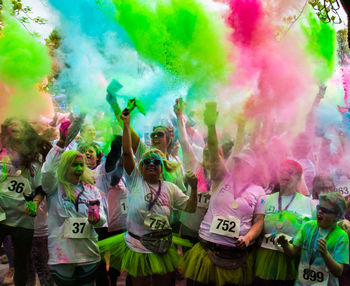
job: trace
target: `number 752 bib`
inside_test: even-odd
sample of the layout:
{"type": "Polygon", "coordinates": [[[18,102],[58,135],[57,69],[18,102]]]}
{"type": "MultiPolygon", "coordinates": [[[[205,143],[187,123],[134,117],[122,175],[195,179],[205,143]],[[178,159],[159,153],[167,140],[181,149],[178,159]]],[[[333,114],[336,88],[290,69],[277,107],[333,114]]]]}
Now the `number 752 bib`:
{"type": "Polygon", "coordinates": [[[66,238],[81,239],[85,238],[89,238],[91,237],[91,233],[92,227],[87,218],[83,218],[79,217],[81,218],[67,218],[65,219],[64,230],[64,237],[66,238]]]}
{"type": "Polygon", "coordinates": [[[211,224],[210,231],[212,233],[229,237],[234,238],[239,236],[240,230],[240,220],[237,218],[233,216],[223,215],[215,215],[211,224]]]}

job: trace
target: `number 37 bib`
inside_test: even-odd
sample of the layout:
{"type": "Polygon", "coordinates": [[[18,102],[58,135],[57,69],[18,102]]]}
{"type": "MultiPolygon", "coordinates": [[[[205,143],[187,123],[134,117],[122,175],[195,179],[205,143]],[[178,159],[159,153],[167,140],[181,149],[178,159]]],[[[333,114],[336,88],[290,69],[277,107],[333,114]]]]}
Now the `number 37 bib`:
{"type": "Polygon", "coordinates": [[[223,215],[215,215],[211,224],[210,231],[212,233],[229,237],[234,238],[239,236],[240,230],[240,220],[237,218],[233,216],[223,215]]]}
{"type": "Polygon", "coordinates": [[[79,218],[66,218],[64,226],[64,237],[66,238],[81,239],[86,238],[90,238],[91,236],[91,224],[89,223],[87,218],[83,218],[81,217],[79,218]]]}

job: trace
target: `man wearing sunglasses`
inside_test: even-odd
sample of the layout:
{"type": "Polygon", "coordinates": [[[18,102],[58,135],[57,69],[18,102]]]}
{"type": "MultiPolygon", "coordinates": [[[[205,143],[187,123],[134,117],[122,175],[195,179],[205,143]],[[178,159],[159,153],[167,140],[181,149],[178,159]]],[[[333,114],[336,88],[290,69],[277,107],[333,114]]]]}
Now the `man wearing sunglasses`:
{"type": "Polygon", "coordinates": [[[292,257],[301,254],[301,257],[298,270],[298,278],[295,285],[310,285],[314,284],[321,285],[339,285],[338,278],[342,275],[344,264],[349,264],[349,241],[347,233],[337,225],[337,221],[342,218],[346,209],[346,202],[343,196],[334,192],[321,195],[319,204],[317,207],[317,220],[306,222],[302,227],[294,239],[292,243],[288,242],[284,235],[280,235],[276,241],[281,244],[286,255],[292,257]]]}

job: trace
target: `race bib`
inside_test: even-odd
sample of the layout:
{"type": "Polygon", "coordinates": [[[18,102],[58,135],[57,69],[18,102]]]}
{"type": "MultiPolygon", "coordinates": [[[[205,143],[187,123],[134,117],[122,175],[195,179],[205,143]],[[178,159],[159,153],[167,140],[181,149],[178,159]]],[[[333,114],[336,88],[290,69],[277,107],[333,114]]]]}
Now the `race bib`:
{"type": "Polygon", "coordinates": [[[121,213],[124,215],[128,214],[127,213],[128,207],[127,203],[127,199],[120,199],[120,203],[121,213]]]}
{"type": "Polygon", "coordinates": [[[238,237],[240,232],[240,221],[238,218],[231,216],[220,215],[216,215],[213,219],[210,229],[210,232],[213,233],[233,238],[238,237]]]}
{"type": "Polygon", "coordinates": [[[27,180],[21,177],[8,177],[1,185],[1,193],[9,197],[16,198],[23,198],[23,193],[26,193],[31,190],[29,189],[27,180]]]}
{"type": "Polygon", "coordinates": [[[89,238],[91,237],[91,233],[92,227],[87,218],[66,218],[64,228],[64,237],[66,238],[81,239],[85,238],[89,238]]]}
{"type": "Polygon", "coordinates": [[[210,199],[210,193],[208,192],[202,192],[204,193],[199,193],[197,196],[197,207],[208,208],[210,199]]]}
{"type": "Polygon", "coordinates": [[[311,285],[324,285],[324,286],[328,285],[329,273],[324,267],[311,265],[311,267],[307,264],[301,264],[300,262],[298,275],[298,279],[302,284],[311,285]]]}
{"type": "MultiPolygon", "coordinates": [[[[275,243],[276,236],[271,234],[265,234],[262,241],[261,246],[263,248],[277,251],[284,252],[282,247],[279,244],[275,243]]],[[[292,237],[289,236],[284,234],[284,235],[288,241],[292,240],[292,237]]]]}
{"type": "Polygon", "coordinates": [[[157,214],[153,213],[149,213],[146,217],[144,221],[144,226],[151,230],[158,230],[171,229],[168,219],[165,215],[157,214]]]}
{"type": "Polygon", "coordinates": [[[350,195],[350,186],[348,185],[340,185],[336,187],[336,192],[337,192],[345,197],[348,197],[346,196],[350,195]]]}

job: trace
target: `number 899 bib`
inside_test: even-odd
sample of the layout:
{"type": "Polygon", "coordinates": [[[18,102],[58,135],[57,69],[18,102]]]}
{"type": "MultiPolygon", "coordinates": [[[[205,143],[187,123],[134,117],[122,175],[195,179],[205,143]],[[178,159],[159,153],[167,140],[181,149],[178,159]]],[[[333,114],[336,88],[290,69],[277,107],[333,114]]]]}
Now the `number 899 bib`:
{"type": "Polygon", "coordinates": [[[310,266],[307,264],[300,264],[299,267],[298,275],[298,279],[302,284],[311,285],[320,285],[324,286],[328,285],[329,273],[324,267],[316,266],[312,265],[310,266]]]}
{"type": "Polygon", "coordinates": [[[210,232],[213,233],[233,238],[238,237],[240,232],[240,220],[237,218],[233,216],[221,215],[215,215],[212,222],[210,229],[210,232]]]}
{"type": "Polygon", "coordinates": [[[91,236],[91,226],[87,218],[66,218],[64,228],[64,237],[66,238],[81,239],[86,238],[90,238],[91,236]]]}

